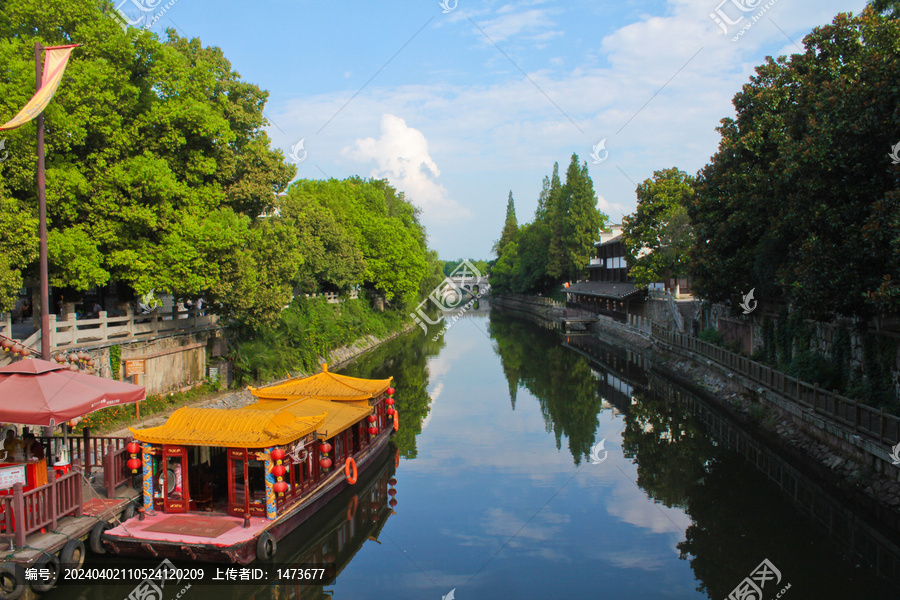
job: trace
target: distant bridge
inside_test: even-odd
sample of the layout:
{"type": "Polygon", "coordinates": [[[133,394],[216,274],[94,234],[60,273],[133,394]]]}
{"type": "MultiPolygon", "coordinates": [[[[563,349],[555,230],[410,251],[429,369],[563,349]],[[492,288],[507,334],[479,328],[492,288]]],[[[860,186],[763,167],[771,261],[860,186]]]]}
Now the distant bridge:
{"type": "Polygon", "coordinates": [[[447,277],[454,285],[461,289],[474,295],[481,293],[486,293],[490,288],[490,284],[488,276],[478,276],[467,274],[458,274],[447,277]]]}

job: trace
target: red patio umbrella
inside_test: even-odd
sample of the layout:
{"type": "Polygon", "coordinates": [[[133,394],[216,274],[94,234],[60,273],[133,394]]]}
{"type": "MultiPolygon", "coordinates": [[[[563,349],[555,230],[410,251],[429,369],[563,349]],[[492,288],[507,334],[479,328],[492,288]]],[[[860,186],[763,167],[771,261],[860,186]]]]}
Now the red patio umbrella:
{"type": "Polygon", "coordinates": [[[106,407],[141,401],[145,396],[145,387],[70,371],[65,367],[56,363],[37,359],[25,359],[0,368],[0,421],[35,426],[54,426],[106,407]]]}

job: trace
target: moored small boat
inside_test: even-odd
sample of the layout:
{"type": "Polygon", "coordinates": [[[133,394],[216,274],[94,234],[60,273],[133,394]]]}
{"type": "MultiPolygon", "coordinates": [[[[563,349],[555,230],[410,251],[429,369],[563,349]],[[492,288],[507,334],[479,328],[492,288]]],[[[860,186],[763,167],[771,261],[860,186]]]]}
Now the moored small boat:
{"type": "Polygon", "coordinates": [[[109,530],[97,532],[104,548],[115,554],[246,564],[256,559],[268,559],[274,554],[276,543],[359,478],[399,426],[390,380],[367,380],[330,373],[324,364],[320,374],[251,390],[258,402],[240,409],[182,408],[175,411],[163,426],[131,430],[137,442],[133,447],[132,467],[139,467],[143,478],[143,514],[109,530]]]}

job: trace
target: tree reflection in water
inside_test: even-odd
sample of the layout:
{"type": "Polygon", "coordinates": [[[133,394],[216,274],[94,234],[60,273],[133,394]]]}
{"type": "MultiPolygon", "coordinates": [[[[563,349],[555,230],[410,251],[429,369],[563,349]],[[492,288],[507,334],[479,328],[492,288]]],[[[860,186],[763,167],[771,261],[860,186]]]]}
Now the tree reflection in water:
{"type": "Polygon", "coordinates": [[[445,344],[443,336],[434,341],[420,329],[416,329],[382,345],[340,370],[341,373],[349,376],[372,379],[382,379],[393,377],[394,396],[400,417],[400,427],[392,439],[399,449],[402,457],[411,459],[416,457],[416,437],[421,431],[422,424],[430,409],[430,398],[428,393],[429,379],[427,360],[439,353],[445,344]]]}

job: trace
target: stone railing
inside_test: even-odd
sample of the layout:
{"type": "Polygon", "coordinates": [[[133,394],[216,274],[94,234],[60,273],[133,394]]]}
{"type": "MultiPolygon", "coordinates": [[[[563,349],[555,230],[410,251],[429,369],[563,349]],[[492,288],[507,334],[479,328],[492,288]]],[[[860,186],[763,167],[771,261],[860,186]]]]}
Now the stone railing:
{"type": "MultiPolygon", "coordinates": [[[[811,411],[818,417],[836,424],[849,431],[853,435],[863,434],[885,446],[892,446],[900,442],[900,418],[852,399],[805,382],[744,356],[691,336],[668,331],[654,323],[651,335],[659,341],[696,355],[702,356],[752,381],[763,388],[767,388],[780,397],[798,406],[811,411]]],[[[887,452],[883,451],[883,458],[887,458],[887,452]]]]}
{"type": "MultiPolygon", "coordinates": [[[[124,316],[110,317],[105,311],[101,311],[96,319],[77,319],[75,313],[68,313],[66,320],[59,320],[57,315],[49,315],[50,351],[65,350],[86,346],[103,346],[122,343],[127,341],[148,340],[166,336],[219,329],[216,315],[205,315],[196,309],[161,312],[157,310],[151,313],[137,315],[129,313],[124,316]]],[[[24,345],[36,350],[40,349],[42,332],[40,330],[20,342],[24,345]]],[[[9,314],[5,314],[0,324],[0,335],[12,338],[13,334],[11,318],[9,314]]]]}

